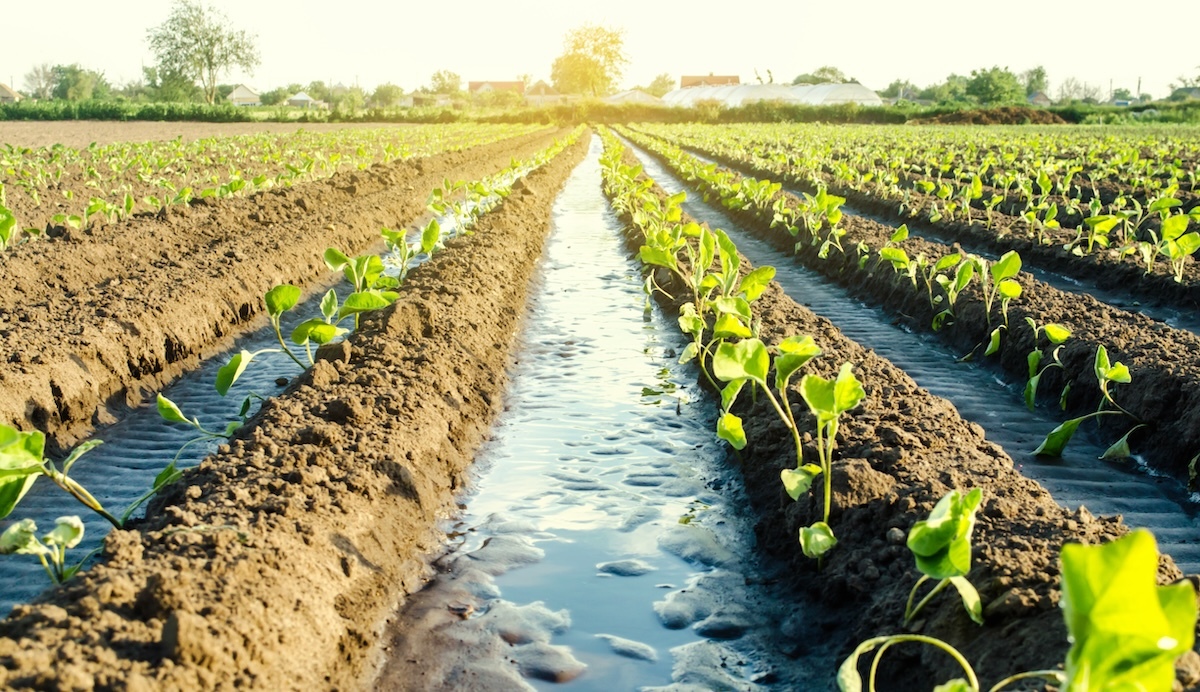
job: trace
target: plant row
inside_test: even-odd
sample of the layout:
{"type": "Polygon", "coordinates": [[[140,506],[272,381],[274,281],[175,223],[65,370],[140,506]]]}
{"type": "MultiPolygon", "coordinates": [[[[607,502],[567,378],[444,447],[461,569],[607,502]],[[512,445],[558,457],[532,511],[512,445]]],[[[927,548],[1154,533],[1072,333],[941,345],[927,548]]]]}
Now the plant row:
{"type": "MultiPolygon", "coordinates": [[[[1024,402],[1032,409],[1041,396],[1073,415],[1049,433],[1033,452],[1057,457],[1084,422],[1101,418],[1113,437],[1106,459],[1129,458],[1131,438],[1140,438],[1148,449],[1159,450],[1150,463],[1194,479],[1199,440],[1192,433],[1186,402],[1200,396],[1194,377],[1176,368],[1178,356],[1165,347],[1163,329],[1150,330],[1120,311],[1066,295],[1021,273],[1021,256],[1012,250],[993,262],[950,247],[909,236],[906,226],[895,229],[844,216],[840,208],[845,200],[822,189],[801,199],[784,192],[780,183],[743,176],[699,160],[670,143],[627,131],[628,135],[647,148],[682,177],[790,253],[823,274],[885,302],[906,315],[925,315],[925,327],[942,333],[953,345],[967,349],[970,358],[994,358],[1015,376],[1024,378],[1024,402]],[[1130,385],[1134,377],[1172,388],[1173,397],[1160,390],[1153,398],[1140,393],[1118,396],[1118,385],[1130,385]],[[1121,352],[1142,354],[1132,369],[1111,356],[1117,341],[1121,352]],[[1081,314],[1064,313],[1061,304],[1083,307],[1081,314]],[[1130,343],[1130,333],[1140,341],[1130,343]]],[[[1184,332],[1174,336],[1188,343],[1196,340],[1184,332]]]]}
{"type": "MultiPolygon", "coordinates": [[[[822,352],[812,336],[790,336],[769,347],[759,337],[754,307],[776,272],[772,267],[747,268],[726,233],[691,222],[682,214],[683,193],[667,197],[632,163],[617,138],[606,132],[602,162],[605,190],[613,205],[640,235],[639,257],[646,267],[646,293],[662,296],[679,311],[679,327],[692,341],[679,360],[695,361],[703,379],[720,393],[722,411],[716,434],[739,450],[747,443],[741,419],[731,411],[744,388],[764,397],[792,437],[797,467],[782,470],[779,480],[793,501],[812,493],[820,495],[824,518],[799,530],[801,551],[820,563],[838,543],[829,521],[831,478],[840,418],[858,409],[866,396],[851,363],[843,363],[831,380],[815,374],[796,375],[822,352]],[[804,463],[801,426],[815,433],[818,463],[804,463]],[[789,401],[789,392],[805,401],[809,415],[799,417],[789,401]],[[681,289],[683,296],[671,296],[669,288],[681,289]]],[[[1062,551],[1063,605],[1072,644],[1063,670],[1041,670],[1011,675],[989,688],[994,691],[1027,679],[1044,679],[1074,690],[1116,689],[1134,683],[1153,690],[1168,690],[1174,679],[1174,660],[1191,647],[1196,619],[1196,595],[1189,581],[1161,588],[1156,583],[1158,557],[1152,535],[1138,531],[1127,538],[1101,546],[1067,545],[1062,551]]],[[[924,520],[914,523],[906,542],[922,575],[911,589],[904,615],[908,623],[943,589],[954,586],[973,621],[984,623],[979,594],[966,577],[971,568],[971,537],[983,492],[951,489],[924,520]],[[914,605],[915,595],[931,580],[935,585],[914,605]]],[[[859,658],[875,650],[867,675],[874,691],[881,657],[890,647],[909,642],[931,645],[951,655],[965,674],[935,688],[944,692],[982,689],[973,667],[951,643],[918,633],[874,637],[858,646],[837,672],[838,687],[849,692],[863,689],[859,658]]]]}
{"type": "Polygon", "coordinates": [[[1120,276],[1166,277],[1177,283],[1194,283],[1194,254],[1200,247],[1200,233],[1188,230],[1200,222],[1200,198],[1196,194],[1196,158],[1168,146],[1173,130],[1149,139],[1145,132],[1101,138],[1071,131],[1055,136],[997,138],[980,132],[981,145],[952,131],[922,129],[917,135],[902,131],[851,129],[833,134],[818,128],[755,126],[724,127],[648,126],[643,129],[730,162],[806,188],[825,186],[863,206],[899,219],[920,221],[943,233],[1001,248],[1007,245],[1027,249],[1051,266],[1086,267],[1101,261],[1119,268],[1120,276]]]}
{"type": "Polygon", "coordinates": [[[34,149],[6,145],[0,152],[0,249],[60,229],[86,230],[98,220],[112,222],[139,213],[155,213],[173,205],[185,205],[196,199],[242,196],[258,191],[328,177],[341,170],[364,170],[376,163],[424,156],[486,144],[533,131],[533,126],[470,125],[431,126],[397,129],[361,129],[215,137],[186,142],[181,139],[154,142],[95,144],[79,149],[58,145],[34,149]]]}
{"type": "MultiPolygon", "coordinates": [[[[317,313],[299,323],[285,339],[282,329],[282,315],[300,305],[301,288],[290,284],[279,284],[265,293],[262,301],[280,347],[253,351],[241,350],[218,370],[213,388],[224,397],[253,361],[272,354],[288,358],[303,372],[316,363],[314,349],[341,339],[358,327],[362,315],[391,305],[410,270],[430,259],[451,236],[470,235],[473,224],[508,196],[516,180],[547,163],[578,140],[584,130],[581,126],[529,159],[511,162],[508,168],[492,176],[473,182],[447,180],[431,192],[426,205],[432,217],[425,226],[408,231],[384,228],[380,234],[389,252],[351,257],[332,246],[323,253],[324,262],[331,271],[340,273],[351,292],[342,299],[335,288],[328,289],[317,306],[317,313]]],[[[77,501],[119,529],[124,527],[142,504],[182,477],[178,465],[184,451],[197,442],[230,440],[247,424],[262,396],[252,392],[242,400],[234,417],[220,430],[207,429],[197,417],[188,418],[175,403],[160,393],[157,397],[157,411],[166,423],[192,427],[196,435],[182,446],[153,481],[150,488],[118,514],[110,511],[69,474],[82,455],[102,443],[96,439],[77,446],[60,462],[46,456],[44,434],[39,431],[25,432],[0,424],[0,520],[9,517],[38,479],[45,477],[77,501]]],[[[58,517],[55,528],[40,537],[33,519],[15,520],[0,536],[0,554],[21,554],[37,556],[53,583],[62,583],[77,573],[91,554],[75,562],[68,561],[66,551],[82,542],[84,526],[78,515],[58,517]]]]}

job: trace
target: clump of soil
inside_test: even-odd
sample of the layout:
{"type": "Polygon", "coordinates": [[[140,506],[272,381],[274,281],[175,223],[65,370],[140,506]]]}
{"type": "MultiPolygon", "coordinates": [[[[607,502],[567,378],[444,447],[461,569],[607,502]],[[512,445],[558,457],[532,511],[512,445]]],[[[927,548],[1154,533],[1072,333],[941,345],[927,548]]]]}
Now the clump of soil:
{"type": "Polygon", "coordinates": [[[1068,124],[1066,120],[1051,112],[1024,106],[1004,106],[996,108],[957,111],[929,118],[910,121],[914,124],[992,125],[1017,125],[1028,124],[1041,125],[1068,124]]]}

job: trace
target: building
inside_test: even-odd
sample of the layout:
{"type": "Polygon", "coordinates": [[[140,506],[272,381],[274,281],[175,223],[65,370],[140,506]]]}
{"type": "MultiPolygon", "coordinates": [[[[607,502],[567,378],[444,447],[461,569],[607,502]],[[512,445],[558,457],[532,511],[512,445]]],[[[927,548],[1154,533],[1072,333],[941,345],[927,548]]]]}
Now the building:
{"type": "Polygon", "coordinates": [[[1042,91],[1039,91],[1027,97],[1028,104],[1032,106],[1044,108],[1053,105],[1053,101],[1042,91]]]}
{"type": "Polygon", "coordinates": [[[9,104],[16,103],[23,100],[23,96],[5,84],[0,83],[0,104],[9,104]]]}
{"type": "Polygon", "coordinates": [[[255,91],[244,84],[240,84],[233,89],[227,97],[226,100],[233,105],[238,106],[261,106],[261,96],[255,91]]]}
{"type": "Polygon", "coordinates": [[[523,81],[472,81],[468,83],[468,92],[472,94],[479,94],[491,92],[503,92],[507,91],[514,92],[522,96],[525,92],[525,85],[523,81]]]}
{"type": "Polygon", "coordinates": [[[707,76],[681,76],[680,83],[680,89],[692,87],[709,86],[723,86],[736,85],[740,84],[740,79],[737,75],[725,76],[718,76],[711,73],[707,76]]]}
{"type": "Polygon", "coordinates": [[[309,109],[323,109],[328,108],[328,104],[322,101],[317,100],[313,98],[306,93],[302,91],[288,98],[286,102],[288,106],[309,109]]]}
{"type": "Polygon", "coordinates": [[[608,103],[632,103],[654,105],[663,105],[663,100],[639,89],[634,89],[621,92],[605,98],[604,101],[608,103]]]}
{"type": "Polygon", "coordinates": [[[561,94],[546,82],[543,80],[539,80],[523,92],[527,103],[536,106],[563,103],[568,100],[567,96],[561,94]]]}
{"type": "Polygon", "coordinates": [[[873,91],[858,83],[839,84],[795,85],[767,84],[741,84],[721,86],[695,86],[677,89],[664,95],[663,100],[666,105],[690,107],[700,102],[717,102],[726,107],[734,107],[757,102],[777,102],[787,104],[820,106],[852,103],[865,106],[883,106],[883,100],[873,91]]]}

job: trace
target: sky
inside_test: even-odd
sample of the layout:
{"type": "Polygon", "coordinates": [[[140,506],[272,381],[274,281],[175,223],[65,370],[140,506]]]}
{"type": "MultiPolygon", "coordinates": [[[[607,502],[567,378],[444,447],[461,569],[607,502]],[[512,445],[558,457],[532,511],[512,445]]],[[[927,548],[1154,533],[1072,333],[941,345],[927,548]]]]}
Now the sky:
{"type": "MultiPolygon", "coordinates": [[[[1069,77],[1108,88],[1142,89],[1156,97],[1167,96],[1171,81],[1200,73],[1200,47],[1187,35],[1200,21],[1200,0],[1169,3],[1167,23],[1154,6],[1113,0],[1009,0],[1004,3],[977,3],[961,0],[762,1],[745,3],[691,1],[605,0],[595,3],[474,0],[381,3],[358,0],[296,0],[280,1],[210,0],[237,27],[256,35],[262,63],[250,74],[232,71],[221,82],[246,83],[259,91],[318,80],[372,88],[388,81],[409,90],[428,84],[431,73],[445,68],[468,80],[513,80],[524,74],[549,81],[551,63],[561,53],[564,34],[585,21],[624,29],[628,64],[622,86],[646,85],[658,74],[737,74],[746,83],[770,70],[776,81],[789,82],[797,75],[830,64],[878,91],[899,77],[923,86],[943,81],[948,74],[998,66],[1020,72],[1041,64],[1049,74],[1052,97],[1059,82],[1069,77]]],[[[145,40],[147,30],[165,21],[170,8],[168,0],[60,0],[37,2],[6,0],[0,7],[5,33],[0,54],[0,80],[19,89],[34,64],[78,64],[103,72],[113,85],[135,79],[155,60],[145,40]]]]}

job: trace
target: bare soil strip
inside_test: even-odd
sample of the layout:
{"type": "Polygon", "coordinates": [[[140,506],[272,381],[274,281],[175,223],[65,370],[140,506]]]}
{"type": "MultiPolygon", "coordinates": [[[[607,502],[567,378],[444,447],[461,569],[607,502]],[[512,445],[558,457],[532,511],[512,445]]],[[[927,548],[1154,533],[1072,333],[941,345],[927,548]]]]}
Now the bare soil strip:
{"type": "MultiPolygon", "coordinates": [[[[763,551],[787,565],[779,574],[780,586],[796,593],[803,603],[782,625],[795,640],[797,657],[829,657],[829,680],[813,681],[813,689],[831,689],[837,663],[857,642],[874,635],[901,632],[905,600],[918,575],[903,539],[914,522],[927,516],[936,501],[951,489],[983,488],[985,500],[979,514],[970,580],[981,594],[986,622],[982,628],[971,622],[954,594],[935,599],[914,630],[951,641],[975,666],[986,686],[1016,671],[1054,667],[1064,660],[1068,645],[1060,608],[1057,557],[1064,542],[1096,543],[1110,540],[1128,531],[1119,519],[1093,517],[1085,508],[1073,513],[1058,506],[1044,489],[1015,470],[1012,459],[985,438],[982,428],[961,419],[952,405],[916,385],[900,368],[846,338],[836,327],[784,295],[774,283],[754,305],[764,343],[773,344],[792,335],[811,334],[824,352],[804,370],[832,379],[843,362],[852,362],[867,394],[861,406],[850,413],[839,430],[833,473],[833,508],[830,521],[839,541],[821,570],[801,553],[797,538],[799,529],[821,519],[821,500],[813,493],[794,503],[785,493],[778,473],[796,463],[789,435],[764,398],[741,397],[735,412],[742,417],[749,445],[737,457],[752,502],[763,518],[756,531],[763,551]]],[[[900,647],[890,652],[880,675],[890,690],[929,690],[932,681],[944,681],[959,674],[951,659],[932,650],[900,647]]],[[[1181,659],[1181,677],[1187,687],[1200,683],[1200,657],[1193,653],[1181,659]]],[[[816,429],[794,381],[791,400],[800,429],[816,429]]],[[[657,269],[654,280],[678,296],[691,295],[667,270],[657,269]]],[[[1168,556],[1160,560],[1159,577],[1164,584],[1182,576],[1168,556]]],[[[818,458],[812,435],[803,435],[806,459],[818,458]]],[[[631,230],[631,251],[641,244],[641,235],[631,230]]],[[[677,309],[682,300],[673,303],[656,294],[666,307],[677,309]]],[[[627,150],[626,163],[638,163],[627,150]]],[[[752,269],[743,258],[742,273],[752,269]]]]}
{"type": "Polygon", "coordinates": [[[415,222],[424,211],[427,194],[445,178],[476,179],[504,168],[512,158],[529,156],[552,142],[553,132],[543,132],[457,152],[375,166],[366,171],[340,173],[327,180],[218,202],[207,198],[157,216],[147,216],[46,242],[36,242],[0,256],[0,268],[10,289],[0,296],[0,390],[0,423],[40,429],[51,437],[52,449],[60,450],[142,402],[145,395],[222,349],[261,314],[263,292],[284,281],[310,288],[328,274],[321,253],[331,245],[353,255],[377,245],[381,226],[402,227],[415,222]]]}
{"type": "Polygon", "coordinates": [[[421,582],[426,567],[421,557],[437,544],[436,520],[452,509],[455,494],[500,404],[506,360],[524,307],[527,286],[549,228],[552,203],[561,184],[588,148],[586,138],[516,186],[508,200],[478,222],[475,235],[450,241],[448,249],[410,275],[395,306],[365,319],[340,360],[322,360],[284,395],[267,403],[238,439],[193,470],[165,496],[156,500],[135,530],[112,532],[103,562],[34,605],[20,606],[0,627],[0,685],[18,689],[311,689],[356,688],[381,618],[421,582]]]}

